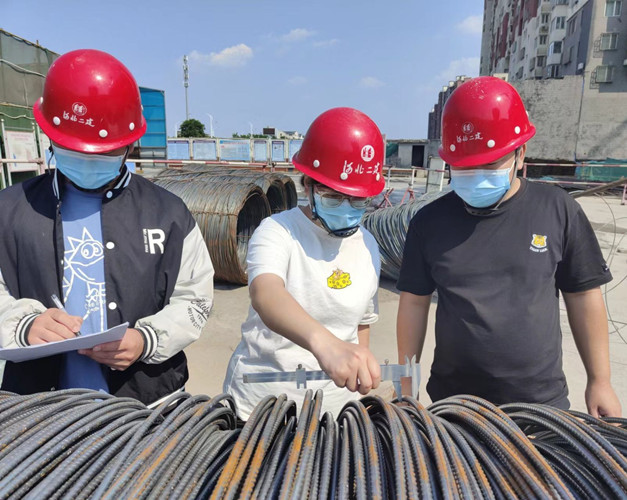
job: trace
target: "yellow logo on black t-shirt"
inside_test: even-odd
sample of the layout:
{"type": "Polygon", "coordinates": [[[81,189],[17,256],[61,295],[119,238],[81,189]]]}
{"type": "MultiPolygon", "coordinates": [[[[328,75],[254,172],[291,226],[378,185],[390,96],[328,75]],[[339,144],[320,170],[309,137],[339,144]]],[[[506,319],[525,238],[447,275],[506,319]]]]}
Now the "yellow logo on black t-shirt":
{"type": "Polygon", "coordinates": [[[547,236],[545,235],[532,234],[532,237],[530,250],[537,252],[547,252],[547,236]]]}
{"type": "Polygon", "coordinates": [[[335,269],[331,275],[327,279],[327,284],[329,288],[336,289],[343,289],[351,285],[350,274],[344,272],[340,269],[335,269]]]}

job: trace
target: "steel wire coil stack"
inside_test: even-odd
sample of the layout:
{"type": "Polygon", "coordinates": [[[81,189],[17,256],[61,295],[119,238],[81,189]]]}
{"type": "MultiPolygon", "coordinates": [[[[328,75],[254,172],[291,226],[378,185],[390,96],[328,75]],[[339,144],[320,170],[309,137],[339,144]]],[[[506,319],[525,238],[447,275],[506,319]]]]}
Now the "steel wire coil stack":
{"type": "Polygon", "coordinates": [[[288,209],[295,207],[297,204],[297,193],[295,185],[291,177],[284,174],[239,168],[231,168],[219,166],[214,166],[208,167],[204,165],[197,165],[191,164],[181,168],[169,168],[160,173],[157,178],[173,178],[184,179],[208,176],[216,178],[222,178],[226,176],[239,179],[243,182],[255,183],[261,187],[268,198],[272,213],[276,213],[288,209]]]}
{"type": "Polygon", "coordinates": [[[296,187],[292,178],[288,175],[275,172],[263,172],[247,169],[229,169],[228,174],[242,177],[253,182],[260,182],[264,179],[268,179],[271,183],[266,191],[273,213],[294,208],[298,202],[298,197],[296,187]]]}
{"type": "Polygon", "coordinates": [[[394,280],[398,280],[401,266],[406,235],[411,219],[423,207],[446,193],[447,192],[435,192],[426,194],[412,201],[395,206],[378,209],[367,213],[363,220],[363,225],[375,238],[379,247],[381,262],[381,274],[394,280]]]}
{"type": "Polygon", "coordinates": [[[243,427],[237,424],[232,398],[223,394],[214,398],[178,393],[153,410],[133,399],[113,397],[100,392],[74,389],[23,396],[0,392],[0,498],[68,498],[75,499],[164,498],[180,499],[195,498],[230,499],[237,498],[478,499],[507,499],[530,498],[555,499],[592,499],[627,498],[627,419],[596,419],[580,413],[564,411],[542,405],[510,404],[497,407],[479,397],[456,396],[425,407],[413,398],[390,402],[375,396],[347,403],[336,419],[329,413],[321,414],[322,393],[307,392],[299,416],[295,404],[283,395],[267,397],[257,405],[243,427]]]}
{"type": "Polygon", "coordinates": [[[281,181],[284,184],[286,193],[287,201],[287,208],[290,209],[296,207],[298,204],[298,195],[296,187],[294,181],[290,176],[286,174],[282,174],[274,173],[281,181]]]}
{"type": "Polygon", "coordinates": [[[249,182],[242,182],[236,178],[229,177],[217,178],[202,176],[194,176],[182,179],[171,176],[154,178],[155,183],[180,197],[185,203],[199,225],[210,254],[215,271],[215,279],[232,283],[247,284],[246,259],[249,239],[262,220],[271,214],[267,198],[259,186],[249,182]]]}

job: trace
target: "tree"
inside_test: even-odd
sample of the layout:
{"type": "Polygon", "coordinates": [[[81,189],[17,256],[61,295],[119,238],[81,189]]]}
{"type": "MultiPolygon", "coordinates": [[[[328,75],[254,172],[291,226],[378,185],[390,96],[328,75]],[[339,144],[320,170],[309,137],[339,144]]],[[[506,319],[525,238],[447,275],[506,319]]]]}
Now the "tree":
{"type": "Polygon", "coordinates": [[[192,118],[182,122],[179,129],[178,134],[179,137],[193,137],[191,138],[200,137],[206,137],[205,128],[204,124],[198,120],[192,118]]]}

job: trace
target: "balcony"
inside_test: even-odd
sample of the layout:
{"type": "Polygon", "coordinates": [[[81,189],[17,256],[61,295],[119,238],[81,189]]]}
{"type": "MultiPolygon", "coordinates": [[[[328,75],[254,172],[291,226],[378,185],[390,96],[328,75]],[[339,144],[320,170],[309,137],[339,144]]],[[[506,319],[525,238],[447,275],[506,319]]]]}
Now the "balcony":
{"type": "Polygon", "coordinates": [[[539,31],[540,34],[545,34],[549,32],[549,26],[546,24],[540,26],[539,31]]]}
{"type": "Polygon", "coordinates": [[[542,46],[539,46],[536,50],[536,56],[546,56],[548,51],[546,45],[542,46]]]}

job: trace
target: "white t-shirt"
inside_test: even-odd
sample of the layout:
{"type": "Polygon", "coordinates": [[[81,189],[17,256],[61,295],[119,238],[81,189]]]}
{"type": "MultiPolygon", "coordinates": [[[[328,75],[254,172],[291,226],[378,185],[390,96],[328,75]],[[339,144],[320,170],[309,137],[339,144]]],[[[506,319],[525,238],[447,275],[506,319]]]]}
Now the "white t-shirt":
{"type": "MultiPolygon", "coordinates": [[[[373,236],[362,228],[348,238],[333,237],[306,217],[299,207],[265,218],[253,234],[249,243],[247,259],[249,284],[259,275],[267,273],[275,274],[283,279],[286,289],[305,311],[341,340],[358,343],[357,327],[374,323],[378,318],[377,294],[380,265],[378,246],[373,236]]],[[[268,328],[251,306],[247,319],[242,325],[242,338],[230,360],[222,391],[234,396],[239,417],[246,420],[258,402],[266,396],[284,393],[301,407],[306,388],[297,389],[296,382],[243,383],[243,373],[295,371],[300,363],[306,370],[321,370],[313,354],[268,328]]],[[[330,381],[308,381],[306,389],[324,389],[323,411],[332,411],[336,418],[346,401],[359,398],[359,394],[338,387],[330,381]]]]}

